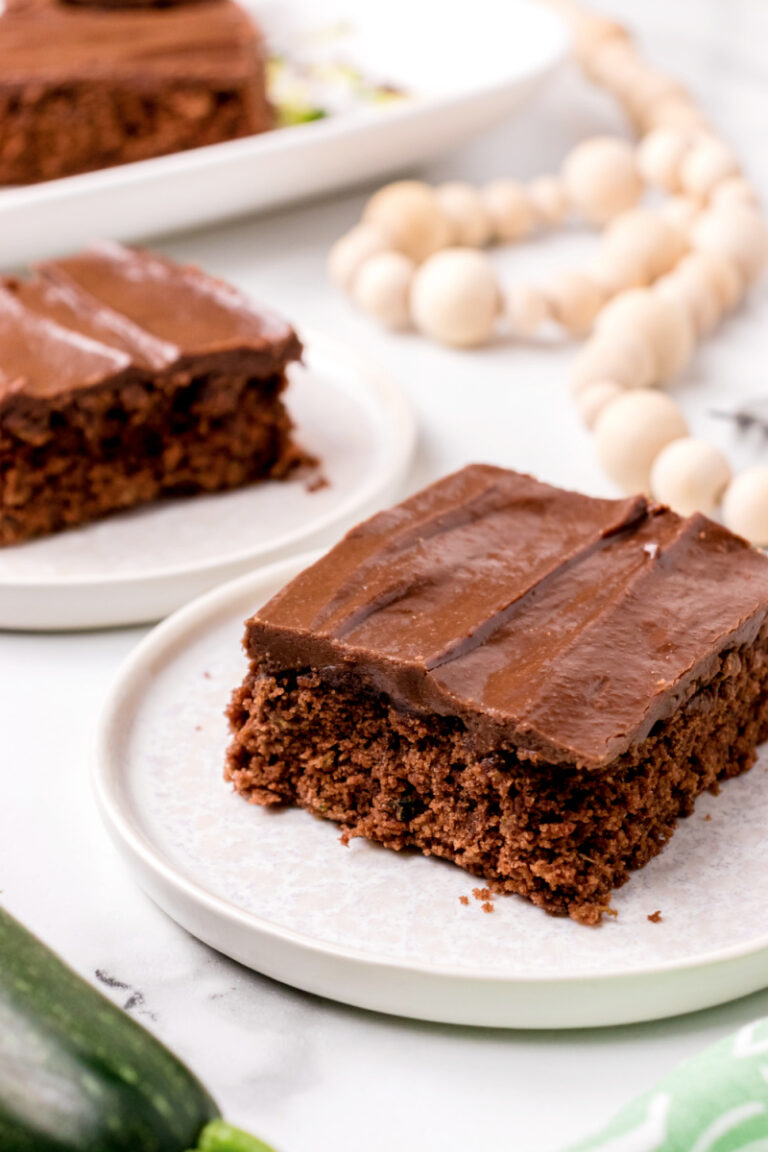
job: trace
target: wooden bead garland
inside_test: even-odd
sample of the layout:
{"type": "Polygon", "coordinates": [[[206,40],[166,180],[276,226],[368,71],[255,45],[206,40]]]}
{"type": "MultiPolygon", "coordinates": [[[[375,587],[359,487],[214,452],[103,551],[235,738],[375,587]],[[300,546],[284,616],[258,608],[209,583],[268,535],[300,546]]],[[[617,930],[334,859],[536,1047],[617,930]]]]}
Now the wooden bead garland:
{"type": "Polygon", "coordinates": [[[735,158],[682,85],[645,64],[626,29],[567,0],[542,0],[562,13],[573,29],[575,55],[588,79],[608,90],[619,102],[640,138],[638,145],[608,135],[585,140],[568,153],[559,176],[540,176],[529,184],[502,178],[480,188],[455,180],[434,189],[420,181],[400,181],[380,189],[366,205],[362,222],[334,245],[329,256],[329,276],[362,310],[392,330],[412,326],[430,338],[454,347],[480,346],[500,331],[525,340],[553,322],[575,337],[591,334],[572,364],[571,391],[583,422],[594,431],[597,454],[610,478],[627,492],[646,491],[685,515],[697,510],[712,514],[721,503],[725,524],[758,544],[768,545],[768,466],[751,467],[732,479],[727,461],[715,446],[690,437],[682,414],[673,399],[653,389],[685,368],[694,350],[742,300],[768,263],[768,231],[753,187],[744,177],[735,158]],[[480,250],[489,244],[517,242],[539,231],[556,228],[572,217],[604,229],[596,259],[585,269],[564,271],[542,286],[520,283],[502,291],[489,258],[480,250]],[[665,197],[652,208],[640,203],[649,186],[665,197]]]}

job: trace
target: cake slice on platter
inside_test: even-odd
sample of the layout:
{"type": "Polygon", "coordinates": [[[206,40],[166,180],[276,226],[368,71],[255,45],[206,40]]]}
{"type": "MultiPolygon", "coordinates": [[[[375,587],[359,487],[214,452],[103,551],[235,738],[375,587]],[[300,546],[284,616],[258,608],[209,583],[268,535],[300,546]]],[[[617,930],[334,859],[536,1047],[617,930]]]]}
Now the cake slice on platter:
{"type": "Polygon", "coordinates": [[[231,489],[260,479],[285,477],[304,457],[293,439],[291,420],[283,402],[287,365],[301,355],[301,344],[290,324],[255,306],[234,289],[193,267],[182,267],[153,254],[104,243],[71,258],[41,265],[34,279],[7,281],[0,286],[0,545],[7,545],[91,521],[112,512],[144,504],[160,497],[231,489]]]}
{"type": "Polygon", "coordinates": [[[502,892],[520,894],[548,911],[595,925],[610,908],[611,893],[660,851],[701,792],[751,767],[757,744],[768,735],[768,558],[700,514],[687,519],[642,498],[599,500],[546,485],[526,475],[474,464],[356,527],[324,557],[302,573],[247,622],[245,644],[251,668],[228,709],[233,734],[225,774],[242,796],[259,805],[296,804],[340,824],[346,838],[361,836],[395,849],[412,848],[453,861],[502,892]]]}
{"type": "Polygon", "coordinates": [[[26,184],[86,172],[259,133],[271,127],[273,118],[266,91],[266,53],[262,36],[249,14],[231,0],[208,0],[169,7],[87,7],[50,0],[13,0],[0,15],[0,184],[26,184]]]}

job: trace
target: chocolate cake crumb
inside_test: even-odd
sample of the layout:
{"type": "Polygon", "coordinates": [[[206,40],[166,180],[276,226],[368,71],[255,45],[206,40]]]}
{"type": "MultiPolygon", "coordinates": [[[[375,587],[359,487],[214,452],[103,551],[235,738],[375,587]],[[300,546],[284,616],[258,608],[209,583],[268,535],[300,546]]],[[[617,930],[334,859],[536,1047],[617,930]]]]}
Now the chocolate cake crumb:
{"type": "Polygon", "coordinates": [[[704,817],[704,820],[707,822],[711,821],[711,814],[707,813],[704,817]]]}
{"type": "Polygon", "coordinates": [[[309,493],[314,493],[331,486],[327,476],[322,473],[319,473],[307,481],[306,486],[306,491],[309,493]]]}
{"type": "Polygon", "coordinates": [[[494,910],[494,905],[491,901],[487,901],[482,904],[482,909],[484,913],[492,913],[494,910]]]}
{"type": "Polygon", "coordinates": [[[461,895],[459,898],[460,903],[466,906],[470,905],[469,904],[469,898],[465,895],[461,895]]]}
{"type": "Polygon", "coordinates": [[[647,920],[655,924],[662,922],[662,916],[661,911],[658,910],[647,916],[647,920]]]}
{"type": "Polygon", "coordinates": [[[476,887],[472,889],[472,894],[476,900],[480,902],[485,901],[489,901],[492,895],[491,890],[487,887],[480,888],[476,887]]]}

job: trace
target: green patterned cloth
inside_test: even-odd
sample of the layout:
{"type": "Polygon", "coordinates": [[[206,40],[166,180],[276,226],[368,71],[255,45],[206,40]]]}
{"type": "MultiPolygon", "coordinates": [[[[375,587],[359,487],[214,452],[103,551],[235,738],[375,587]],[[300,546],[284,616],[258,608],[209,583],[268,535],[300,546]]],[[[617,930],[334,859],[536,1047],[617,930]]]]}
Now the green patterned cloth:
{"type": "Polygon", "coordinates": [[[568,1148],[568,1152],[768,1152],[768,1017],[756,1021],[680,1065],[649,1092],[625,1108],[597,1135],[568,1148]]]}

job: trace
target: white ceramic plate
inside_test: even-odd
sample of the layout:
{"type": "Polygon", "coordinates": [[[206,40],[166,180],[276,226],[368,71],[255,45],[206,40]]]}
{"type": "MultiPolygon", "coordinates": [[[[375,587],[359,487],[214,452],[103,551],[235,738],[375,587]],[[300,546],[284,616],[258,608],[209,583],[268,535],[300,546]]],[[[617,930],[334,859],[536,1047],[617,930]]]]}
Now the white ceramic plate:
{"type": "Polygon", "coordinates": [[[552,12],[528,0],[473,0],[472,8],[430,0],[386,0],[292,0],[281,4],[251,1],[271,43],[288,44],[342,14],[351,24],[353,35],[344,53],[375,77],[389,80],[413,93],[413,98],[402,104],[354,109],[328,119],[231,142],[28,187],[0,189],[0,251],[5,266],[72,250],[100,235],[130,242],[302,199],[425,161],[504,117],[521,102],[564,56],[568,41],[564,26],[552,12]]]}
{"type": "Polygon", "coordinates": [[[291,366],[286,402],[297,426],[297,439],[320,460],[328,485],[312,492],[306,476],[252,485],[232,492],[159,502],[80,528],[0,551],[0,628],[45,630],[124,625],[158,619],[216,584],[274,559],[337,538],[346,528],[395,497],[415,445],[415,423],[409,402],[398,385],[351,350],[329,338],[304,331],[304,364],[291,366]]]}
{"type": "Polygon", "coordinates": [[[515,897],[494,899],[494,914],[485,914],[470,892],[479,883],[449,863],[385,850],[359,840],[343,849],[335,826],[298,810],[268,811],[247,805],[221,779],[228,734],[222,710],[247,666],[240,647],[244,619],[315,557],[307,556],[281,563],[210,593],[163,623],[137,647],[118,678],[101,725],[95,783],[101,809],[118,846],[142,886],[170,916],[202,940],[244,964],[295,987],[366,1008],[430,1020],[487,1026],[537,1028],[597,1026],[646,1020],[695,1010],[749,993],[768,984],[768,817],[767,756],[747,775],[725,785],[719,797],[703,796],[663,853],[614,896],[618,917],[595,930],[554,918],[515,897]],[[660,909],[661,923],[647,920],[660,909]]]}

